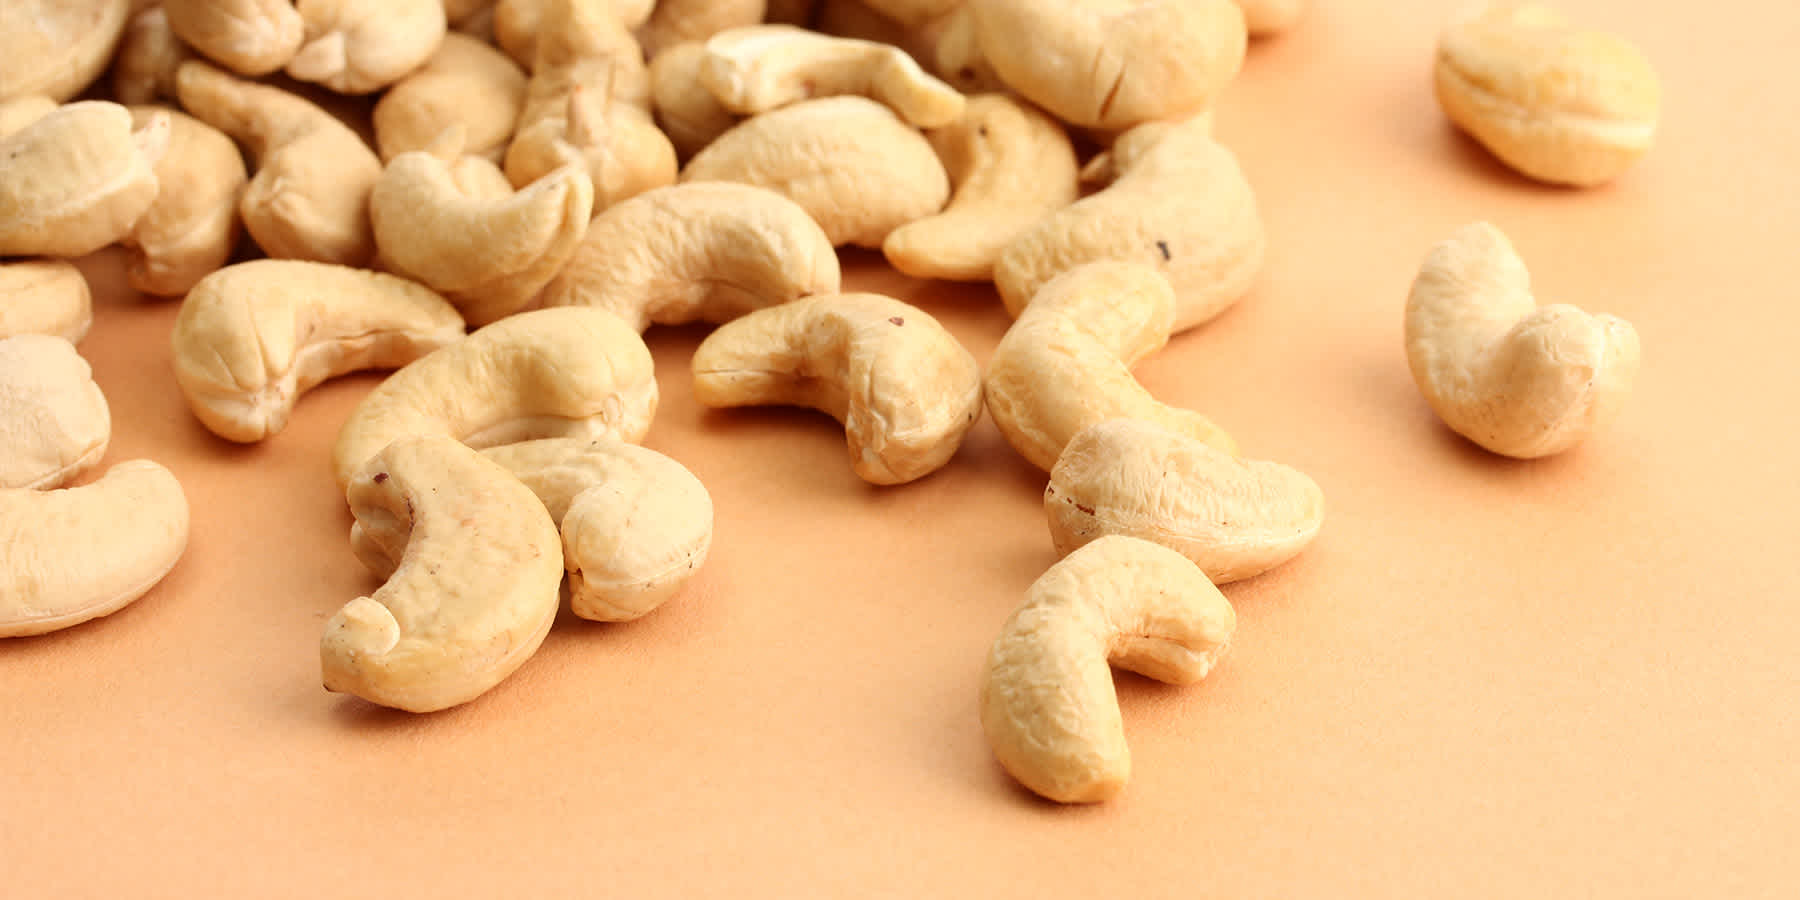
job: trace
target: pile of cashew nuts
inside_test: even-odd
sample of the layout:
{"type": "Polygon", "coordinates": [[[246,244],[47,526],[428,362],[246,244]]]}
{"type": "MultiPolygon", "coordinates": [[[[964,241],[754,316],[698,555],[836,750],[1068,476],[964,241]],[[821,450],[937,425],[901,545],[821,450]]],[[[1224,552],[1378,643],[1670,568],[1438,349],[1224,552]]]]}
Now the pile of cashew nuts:
{"type": "MultiPolygon", "coordinates": [[[[364,398],[339,432],[330,464],[351,511],[353,553],[386,583],[332,615],[318,643],[325,687],[420,713],[470,702],[527,663],[567,598],[574,615],[610,623],[640,619],[677,594],[706,561],[714,527],[709,492],[683,464],[643,447],[660,395],[644,333],[652,325],[715,324],[690,363],[702,406],[809,406],[841,421],[854,473],[874,485],[905,485],[947,466],[984,409],[1020,456],[1049,475],[1042,501],[1059,561],[1035,581],[993,645],[980,688],[980,718],[998,761],[1031,791],[1067,803],[1114,796],[1131,774],[1111,668],[1183,684],[1203,679],[1231,644],[1236,616],[1217,585],[1261,574],[1297,556],[1322,528],[1324,494],[1307,474],[1248,456],[1219,422],[1158,400],[1132,376],[1132,365],[1236,304],[1259,278],[1267,239],[1252,188],[1232,151],[1214,137],[1210,109],[1240,70],[1251,41],[1298,24],[1305,0],[9,0],[0,13],[0,637],[41,634],[110,614],[143,595],[176,565],[187,544],[189,507],[176,477],[151,460],[124,461],[82,484],[107,450],[112,414],[76,347],[93,317],[87,283],[69,260],[122,243],[135,290],[182,300],[171,339],[175,381],[199,423],[228,442],[275,440],[309,388],[354,370],[395,370],[364,398]],[[883,295],[842,291],[838,247],[871,247],[906,276],[992,284],[1013,323],[985,367],[927,311],[883,295]],[[314,102],[324,92],[375,98],[367,121],[351,121],[314,102]]],[[[1639,345],[1625,320],[1534,300],[1525,266],[1498,228],[1476,223],[1429,251],[1406,304],[1405,351],[1421,393],[1449,427],[1495,453],[1528,458],[1567,450],[1606,424],[1631,389],[1639,345]]],[[[1541,180],[1584,187],[1615,179],[1649,147],[1659,103],[1654,71],[1625,40],[1577,28],[1540,3],[1494,0],[1451,21],[1439,44],[1434,84],[1447,115],[1510,166],[1541,180]]]]}

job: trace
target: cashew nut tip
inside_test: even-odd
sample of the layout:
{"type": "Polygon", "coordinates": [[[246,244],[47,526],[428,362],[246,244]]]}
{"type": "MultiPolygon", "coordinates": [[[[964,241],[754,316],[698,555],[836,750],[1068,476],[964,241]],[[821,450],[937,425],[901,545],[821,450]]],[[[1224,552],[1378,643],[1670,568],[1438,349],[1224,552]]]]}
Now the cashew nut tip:
{"type": "Polygon", "coordinates": [[[4,39],[5,53],[0,55],[0,102],[23,95],[45,95],[58,102],[71,100],[99,78],[111,59],[132,13],[132,0],[8,0],[0,5],[0,38],[4,39]]]}
{"type": "Polygon", "coordinates": [[[0,489],[60,487],[99,462],[107,448],[111,434],[110,408],[87,363],[66,339],[42,334],[24,334],[0,340],[0,489]]]}
{"type": "Polygon", "coordinates": [[[591,306],[608,310],[642,332],[652,324],[723,323],[757,309],[782,304],[806,296],[838,292],[841,275],[838,257],[827,235],[803,208],[772,190],[732,183],[692,183],[656,189],[615,205],[596,217],[572,258],[541,295],[546,306],[591,306]]]}
{"type": "Polygon", "coordinates": [[[114,465],[99,480],[77,487],[46,491],[26,489],[0,489],[0,637],[30,636],[60,630],[115,612],[143,596],[172,570],[187,546],[190,508],[178,480],[165,467],[147,460],[131,460],[114,465]]]}
{"type": "Polygon", "coordinates": [[[743,115],[753,115],[815,97],[858,94],[885,104],[908,123],[921,128],[939,128],[955,121],[962,116],[965,100],[955,89],[925,72],[915,60],[898,47],[875,42],[823,35],[793,26],[759,25],[728,30],[709,38],[699,74],[702,82],[727,109],[743,115]]]}
{"type": "Polygon", "coordinates": [[[1080,548],[1046,571],[1034,584],[995,640],[983,671],[979,701],[982,726],[997,760],[1016,780],[1039,795],[1061,803],[1097,803],[1114,797],[1131,777],[1131,761],[1111,671],[1114,666],[1172,684],[1197,683],[1211,671],[1228,648],[1237,621],[1231,604],[1193,563],[1174,551],[1135,537],[1105,536],[1080,548]]]}
{"type": "Polygon", "coordinates": [[[398,439],[368,460],[347,486],[347,499],[359,524],[378,522],[396,546],[398,563],[385,584],[372,595],[351,600],[326,623],[319,647],[324,686],[330,691],[351,693],[381,705],[423,714],[472,701],[512,674],[538,650],[556,615],[563,570],[561,547],[554,523],[531,491],[502,467],[447,436],[417,436],[398,439]]]}
{"type": "Polygon", "coordinates": [[[779,404],[809,407],[827,413],[842,423],[857,476],[876,485],[902,484],[924,477],[947,463],[980,414],[982,399],[980,368],[972,355],[935,319],[915,307],[881,295],[860,293],[811,297],[755,312],[718,328],[701,343],[692,360],[696,397],[705,407],[779,404]]]}
{"type": "MultiPolygon", "coordinates": [[[[556,0],[499,0],[492,7],[493,42],[522,65],[531,66],[536,58],[538,36],[544,25],[544,20],[556,0]]],[[[607,10],[625,31],[640,28],[649,17],[656,0],[612,0],[607,10]]]]}
{"type": "Polygon", "coordinates": [[[1430,406],[1453,431],[1495,453],[1520,459],[1553,455],[1575,446],[1615,418],[1631,390],[1640,362],[1639,338],[1631,323],[1610,314],[1591,315],[1571,305],[1537,306],[1527,268],[1503,233],[1488,223],[1466,225],[1429,252],[1413,284],[1406,308],[1405,347],[1414,380],[1430,406]]]}
{"type": "Polygon", "coordinates": [[[240,75],[254,77],[272,74],[288,63],[299,50],[306,37],[306,25],[293,0],[164,0],[163,7],[175,35],[208,59],[240,75]]]}
{"type": "Polygon", "coordinates": [[[298,0],[295,6],[305,26],[305,40],[284,68],[287,74],[295,79],[318,83],[341,94],[368,94],[390,85],[426,63],[446,35],[447,23],[443,0],[298,0]]]}
{"type": "Polygon", "coordinates": [[[24,260],[12,262],[0,262],[0,340],[22,334],[40,334],[58,336],[71,343],[80,343],[92,324],[92,302],[90,289],[80,269],[71,263],[61,260],[24,260]]]}
{"type": "Polygon", "coordinates": [[[341,429],[333,451],[333,469],[340,485],[345,487],[363,463],[397,438],[420,433],[453,436],[478,449],[547,437],[612,438],[637,443],[647,432],[657,406],[658,394],[651,354],[638,333],[613,314],[598,309],[570,307],[523,312],[483,327],[465,339],[431,353],[400,369],[365,396],[341,429]]]}
{"type": "Polygon", "coordinates": [[[1174,319],[1175,299],[1168,280],[1151,267],[1125,262],[1100,262],[1077,267],[1046,284],[1004,336],[989,362],[985,381],[986,405],[1001,433],[1026,460],[1048,472],[1071,439],[1086,427],[1113,418],[1139,419],[1160,424],[1227,453],[1237,453],[1232,438],[1202,414],[1160,403],[1131,375],[1130,366],[1166,345],[1174,319]]]}
{"type": "Polygon", "coordinates": [[[126,107],[106,101],[82,101],[61,106],[0,140],[0,244],[0,256],[35,255],[72,258],[87,255],[124,237],[156,199],[160,187],[153,168],[166,150],[170,123],[167,111],[136,128],[126,107]]]}

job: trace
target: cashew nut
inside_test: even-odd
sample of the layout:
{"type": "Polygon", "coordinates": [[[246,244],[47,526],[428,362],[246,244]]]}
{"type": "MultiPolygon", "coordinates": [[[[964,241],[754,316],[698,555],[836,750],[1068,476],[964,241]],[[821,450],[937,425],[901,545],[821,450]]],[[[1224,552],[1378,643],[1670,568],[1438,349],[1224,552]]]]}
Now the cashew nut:
{"type": "Polygon", "coordinates": [[[92,324],[92,306],[91,293],[86,280],[79,268],[64,260],[21,260],[0,263],[0,340],[22,334],[42,334],[60,337],[71,343],[80,343],[92,324]]]}
{"type": "Polygon", "coordinates": [[[935,34],[930,55],[926,57],[935,73],[965,94],[1003,92],[1008,89],[983,54],[977,37],[971,3],[964,2],[930,27],[935,34]]]}
{"type": "MultiPolygon", "coordinates": [[[[494,197],[464,191],[450,169],[460,148],[450,145],[431,152],[406,152],[393,160],[371,194],[370,211],[381,258],[392,271],[417,280],[443,294],[472,326],[486,325],[526,307],[576,251],[588,229],[593,205],[593,186],[583,165],[567,165],[520,191],[494,197]]],[[[496,167],[491,173],[505,181],[496,167]]]]}
{"type": "Polygon", "coordinates": [[[0,6],[0,34],[4,40],[5,52],[0,54],[0,101],[24,95],[45,95],[61,103],[81,93],[104,72],[124,31],[131,12],[131,0],[8,0],[0,6]]]}
{"type": "Polygon", "coordinates": [[[1314,539],[1324,520],[1324,499],[1318,485],[1302,472],[1274,462],[1242,460],[1154,423],[1116,418],[1084,428],[1071,439],[1051,471],[1043,500],[1055,549],[1064,555],[1104,535],[1122,534],[1170,547],[1195,563],[1216,585],[1253,577],[1294,558],[1314,539]]]}
{"type": "Polygon", "coordinates": [[[1006,247],[995,266],[995,281],[1008,311],[1016,315],[1047,281],[1077,265],[1096,260],[1130,260],[1154,266],[1171,281],[1178,301],[1173,330],[1178,333],[1213,319],[1249,292],[1263,264],[1267,241],[1255,196],[1234,155],[1210,136],[1210,119],[1204,117],[1179,125],[1153,123],[1119,137],[1110,154],[1111,167],[1121,173],[1110,186],[1044,219],[1006,247]]]}
{"type": "Polygon", "coordinates": [[[1608,314],[1592,315],[1567,304],[1539,307],[1531,291],[1529,272],[1503,233],[1486,222],[1465,226],[1430,250],[1411,289],[1406,311],[1405,342],[1412,377],[1434,411],[1455,432],[1497,454],[1519,458],[1545,457],[1573,447],[1616,417],[1632,387],[1640,362],[1639,337],[1630,322],[1608,314]]]}
{"type": "Polygon", "coordinates": [[[1071,439],[1084,428],[1109,419],[1128,418],[1154,422],[1231,454],[1237,452],[1234,440],[1202,414],[1158,402],[1131,374],[1130,365],[1167,345],[1176,303],[1167,279],[1150,267],[1128,262],[1098,262],[1077,267],[1046,284],[1010,328],[992,355],[985,379],[986,402],[993,419],[1009,443],[1032,464],[1048,472],[1071,439]]]}
{"type": "Polygon", "coordinates": [[[725,107],[700,80],[701,67],[708,54],[703,42],[688,42],[668,47],[650,64],[652,98],[656,121],[675,148],[680,159],[688,159],[738,123],[741,118],[725,107]]]}
{"type": "MultiPolygon", "coordinates": [[[[500,48],[523,66],[532,66],[536,57],[536,42],[546,11],[556,0],[498,0],[493,9],[493,26],[495,41],[500,48]]],[[[639,28],[649,17],[656,0],[613,0],[609,5],[611,14],[627,31],[639,28]]]]}
{"type": "Polygon", "coordinates": [[[948,462],[979,415],[982,402],[980,367],[968,350],[932,316],[911,305],[878,294],[856,293],[810,297],[751,313],[718,328],[702,342],[691,359],[696,397],[704,406],[793,405],[821,410],[843,423],[856,475],[873,484],[888,485],[910,482],[936,471],[948,462]]]}
{"type": "Polygon", "coordinates": [[[840,263],[828,237],[802,208],[775,192],[747,185],[723,183],[692,183],[654,190],[616,205],[595,218],[574,255],[541,295],[545,306],[592,306],[610,311],[641,332],[653,324],[681,324],[697,321],[723,323],[760,308],[840,290],[840,263]]]}
{"type": "Polygon", "coordinates": [[[158,195],[158,182],[153,168],[168,146],[170,121],[166,111],[135,131],[131,114],[124,106],[104,101],[81,101],[60,107],[0,140],[0,216],[0,256],[29,255],[80,257],[125,237],[158,195]]]}
{"type": "Polygon", "coordinates": [[[295,6],[305,25],[305,42],[285,66],[286,74],[298,80],[317,83],[343,94],[367,94],[392,84],[427,62],[447,33],[447,25],[443,0],[296,0],[295,6]]]}
{"type": "Polygon", "coordinates": [[[1437,99],[1451,121],[1513,169],[1540,181],[1580,187],[1596,186],[1615,179],[1651,147],[1659,116],[1661,92],[1657,74],[1642,51],[1620,36],[1577,28],[1551,6],[1529,0],[1491,0],[1447,27],[1439,40],[1434,81],[1437,99]]]}
{"type": "Polygon", "coordinates": [[[291,0],[164,0],[163,7],[170,26],[178,37],[204,57],[240,75],[254,77],[272,74],[287,64],[299,50],[306,37],[306,24],[291,0]]]}
{"type": "Polygon", "coordinates": [[[396,83],[374,107],[373,122],[377,144],[382,160],[389,161],[404,152],[425,149],[453,124],[464,127],[468,153],[499,162],[513,134],[525,101],[528,77],[509,57],[477,39],[450,32],[424,66],[396,83]]]}
{"type": "Polygon", "coordinates": [[[867,96],[892,108],[902,119],[919,128],[945,127],[962,116],[965,100],[956,90],[927,73],[900,48],[875,42],[823,35],[792,26],[756,25],[722,31],[708,40],[700,72],[701,82],[729,111],[751,116],[815,97],[843,95],[867,96]]]}
{"type": "Polygon", "coordinates": [[[950,196],[948,176],[928,141],[883,105],[859,96],[840,96],[807,101],[761,114],[739,124],[697,154],[682,173],[682,182],[730,181],[772,188],[794,201],[818,222],[833,244],[877,248],[897,227],[941,211],[950,196]]]}
{"type": "Polygon", "coordinates": [[[522,480],[544,504],[561,531],[572,613],[592,621],[619,622],[640,619],[679,593],[706,560],[713,533],[713,504],[704,486],[686,467],[657,451],[614,440],[547,439],[490,448],[483,453],[522,480]]]}
{"type": "Polygon", "coordinates": [[[104,395],[93,379],[91,368],[69,341],[48,334],[22,334],[0,340],[0,489],[60,487],[99,462],[107,448],[111,433],[110,411],[104,395]]]}
{"type": "Polygon", "coordinates": [[[1270,37],[1292,28],[1305,13],[1308,0],[1235,0],[1244,15],[1247,32],[1251,38],[1270,37]]]}
{"type": "Polygon", "coordinates": [[[981,54],[1010,88],[1074,126],[1125,129],[1147,121],[1184,117],[1209,106],[1242,65],[1247,39],[1243,15],[1234,0],[1068,0],[1051,4],[1040,0],[967,0],[981,54]]]}
{"type": "Polygon", "coordinates": [[[368,196],[382,170],[381,161],[355,132],[320,107],[284,90],[234,78],[197,60],[184,63],[177,72],[177,90],[181,103],[194,116],[227,133],[249,149],[257,168],[238,205],[245,228],[268,256],[361,266],[369,262],[375,250],[367,208],[368,196]]]}
{"type": "Polygon", "coordinates": [[[763,21],[767,10],[766,0],[658,0],[649,18],[639,30],[639,37],[646,53],[652,59],[665,48],[688,41],[705,41],[717,33],[733,28],[754,25],[763,21]]]}
{"type": "Polygon", "coordinates": [[[913,277],[982,282],[993,280],[995,264],[1005,248],[1038,223],[1076,201],[1080,192],[1076,154],[1070,139],[1058,122],[1031,106],[1004,94],[987,94],[969,98],[965,115],[956,123],[928,134],[956,189],[944,212],[911,222],[893,231],[881,245],[885,257],[898,270],[913,277]]]}
{"type": "Polygon", "coordinates": [[[563,562],[556,526],[530,490],[502,467],[446,436],[405,436],[382,448],[348,480],[346,496],[364,536],[380,542],[397,565],[380,590],[348,602],[327,622],[319,644],[323,683],[329,691],[351,693],[381,705],[423,714],[474,700],[513,673],[538,650],[558,611],[563,562]]]}
{"type": "Polygon", "coordinates": [[[130,108],[133,120],[139,128],[150,127],[155,116],[167,116],[170,124],[169,146],[154,169],[160,188],[155,200],[122,242],[133,249],[127,270],[128,281],[138,290],[156,296],[181,296],[202,278],[226,264],[241,234],[237,208],[248,178],[243,159],[235,143],[228,136],[199,120],[173,110],[142,106],[130,108]]]}
{"type": "Polygon", "coordinates": [[[57,110],[60,104],[44,95],[23,95],[6,100],[0,100],[0,139],[4,139],[57,110]]]}
{"type": "Polygon", "coordinates": [[[177,37],[169,23],[165,10],[159,5],[142,11],[131,19],[114,59],[112,77],[113,92],[118,102],[135,106],[175,97],[175,74],[182,62],[194,58],[193,51],[177,37]]]}
{"type": "Polygon", "coordinates": [[[1192,684],[1206,677],[1228,649],[1237,620],[1231,604],[1193,563],[1171,549],[1135,538],[1115,535],[1100,538],[1071,553],[1037,579],[992,646],[983,672],[979,701],[982,726],[997,760],[1016,780],[1038,794],[1061,803],[1099,803],[1116,795],[1131,777],[1131,761],[1111,671],[1113,666],[1170,684],[1192,684]]]}
{"type": "Polygon", "coordinates": [[[289,260],[256,260],[226,267],[204,278],[191,290],[178,313],[171,340],[176,379],[196,417],[215,434],[235,442],[257,442],[283,430],[300,395],[326,380],[356,370],[397,368],[464,337],[462,320],[445,300],[423,287],[395,276],[321,263],[289,260]]]}
{"type": "Polygon", "coordinates": [[[546,437],[613,438],[635,443],[647,432],[659,399],[652,358],[641,337],[618,318],[602,310],[576,307],[525,312],[493,323],[400,369],[365,396],[341,429],[333,453],[334,472],[340,486],[346,485],[361,464],[399,436],[418,434],[450,435],[478,449],[546,437]]]}

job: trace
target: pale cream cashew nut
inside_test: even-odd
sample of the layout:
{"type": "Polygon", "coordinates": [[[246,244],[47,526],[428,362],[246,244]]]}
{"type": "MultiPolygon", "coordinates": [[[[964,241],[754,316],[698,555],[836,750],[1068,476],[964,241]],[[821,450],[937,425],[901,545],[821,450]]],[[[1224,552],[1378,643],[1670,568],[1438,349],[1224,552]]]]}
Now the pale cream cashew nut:
{"type": "Polygon", "coordinates": [[[0,89],[0,102],[24,95],[45,95],[61,103],[79,95],[104,72],[131,16],[131,0],[8,0],[0,5],[0,89]]]}
{"type": "Polygon", "coordinates": [[[86,280],[78,266],[63,260],[20,260],[0,263],[0,340],[22,334],[42,334],[56,336],[77,344],[85,337],[92,323],[92,297],[86,280]]]}
{"type": "Polygon", "coordinates": [[[656,122],[674,146],[680,159],[687,160],[741,121],[741,117],[727,109],[700,80],[701,67],[708,55],[704,42],[687,42],[666,48],[650,65],[652,104],[656,122]]]}
{"type": "Polygon", "coordinates": [[[744,115],[754,115],[816,97],[844,95],[864,96],[887,105],[911,125],[925,129],[947,126],[962,116],[966,99],[953,88],[927,73],[913,58],[900,48],[874,42],[824,35],[787,25],[755,25],[723,31],[707,40],[699,74],[702,84],[730,111],[744,115]]]}
{"type": "Polygon", "coordinates": [[[392,86],[374,106],[373,124],[380,157],[387,162],[404,152],[427,149],[451,125],[460,125],[466,133],[467,152],[498,162],[503,156],[523,109],[527,88],[527,74],[508,57],[477,39],[451,32],[424,65],[392,86]]]}
{"type": "Polygon", "coordinates": [[[305,40],[306,25],[292,0],[164,0],[163,7],[170,26],[181,40],[207,59],[239,75],[250,77],[269,75],[279,70],[293,58],[305,40]]]}
{"type": "Polygon", "coordinates": [[[131,107],[134,122],[139,128],[150,127],[155,117],[167,116],[170,126],[170,143],[154,170],[160,187],[155,201],[121,242],[133,250],[127,265],[127,279],[136,290],[152,295],[169,297],[184,295],[202,278],[227,264],[242,232],[237,209],[249,177],[238,147],[226,134],[186,114],[157,107],[131,107]]]}
{"type": "Polygon", "coordinates": [[[369,94],[396,82],[428,61],[446,35],[447,25],[443,0],[295,0],[295,7],[305,25],[305,41],[285,67],[286,74],[298,80],[316,83],[342,94],[369,94]]]}
{"type": "Polygon", "coordinates": [[[0,140],[0,214],[0,256],[37,255],[74,258],[86,255],[125,237],[157,197],[159,186],[154,169],[169,144],[171,124],[167,112],[153,116],[139,128],[125,107],[106,101],[81,101],[64,105],[0,140]]]}
{"type": "Polygon", "coordinates": [[[39,334],[22,334],[0,340],[0,489],[40,489],[60,487],[100,462],[111,438],[110,410],[104,394],[94,380],[89,363],[64,338],[39,334]]]}
{"type": "MultiPolygon", "coordinates": [[[[498,0],[493,9],[494,43],[523,66],[532,66],[536,57],[536,44],[546,12],[556,0],[498,0]]],[[[622,27],[628,31],[639,28],[648,20],[656,0],[610,0],[609,11],[622,27]]]]}

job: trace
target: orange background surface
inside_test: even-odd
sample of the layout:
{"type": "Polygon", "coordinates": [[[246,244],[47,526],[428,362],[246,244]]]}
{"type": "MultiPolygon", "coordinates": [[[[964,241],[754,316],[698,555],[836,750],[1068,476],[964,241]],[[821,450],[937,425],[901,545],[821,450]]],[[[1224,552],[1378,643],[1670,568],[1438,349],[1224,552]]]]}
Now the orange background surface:
{"type": "MultiPolygon", "coordinates": [[[[835,423],[804,411],[702,412],[692,399],[687,361],[703,330],[652,329],[663,403],[647,444],[687,464],[711,490],[717,514],[713,554],[688,592],[644,621],[619,626],[564,619],[519,674],[473,704],[431,716],[400,714],[320,689],[316,638],[331,611],[377,585],[349,553],[347,511],[327,468],[335,431],[376,376],[334,381],[303,400],[289,430],[258,446],[227,445],[196,424],[173,383],[167,340],[177,305],[134,296],[112,251],[90,259],[98,322],[82,346],[115,413],[108,463],[148,455],[180,475],[194,509],[190,550],[162,586],[116,616],[50,636],[0,643],[0,896],[580,896],[1791,897],[1795,889],[1800,699],[1796,454],[1800,123],[1792,73],[1800,5],[1567,0],[1568,11],[1639,41],[1665,78],[1664,126],[1654,152],[1613,187],[1583,193],[1543,188],[1508,173],[1448,127],[1430,95],[1431,49],[1449,3],[1329,1],[1286,37],[1256,44],[1217,121],[1258,191],[1272,245],[1256,291],[1216,323],[1179,337],[1137,371],[1159,398],[1208,412],[1253,455],[1299,467],[1323,485],[1330,512],[1318,541],[1293,564],[1225,589],[1241,617],[1234,649],[1210,679],[1185,689],[1119,676],[1136,773],[1119,799],[1101,807],[1057,808],[1017,788],[991,758],[976,717],[977,676],[987,647],[1026,588],[1054,559],[1040,503],[1043,483],[984,419],[946,470],[913,485],[878,490],[855,479],[835,423]],[[1578,450],[1540,462],[1506,462],[1457,439],[1434,419],[1410,381],[1401,347],[1401,314],[1409,282],[1429,245],[1478,217],[1503,227],[1531,266],[1541,298],[1625,315],[1641,332],[1645,367],[1621,420],[1578,450]]],[[[853,252],[848,285],[891,293],[936,314],[985,362],[1009,322],[990,289],[912,282],[853,252]]]]}

